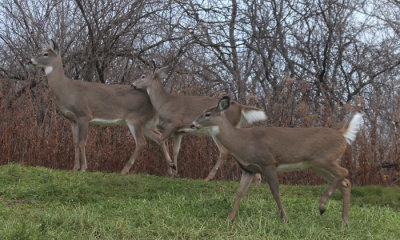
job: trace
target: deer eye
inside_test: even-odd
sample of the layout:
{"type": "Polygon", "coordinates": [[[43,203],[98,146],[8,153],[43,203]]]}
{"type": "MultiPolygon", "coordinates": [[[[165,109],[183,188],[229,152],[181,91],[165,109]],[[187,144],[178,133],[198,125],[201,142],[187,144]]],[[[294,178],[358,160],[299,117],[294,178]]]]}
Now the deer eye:
{"type": "Polygon", "coordinates": [[[210,117],[210,113],[205,113],[205,117],[207,118],[210,117]]]}
{"type": "Polygon", "coordinates": [[[44,53],[43,56],[48,56],[48,53],[44,53]]]}
{"type": "Polygon", "coordinates": [[[145,77],[145,75],[142,75],[141,78],[144,79],[145,77]]]}

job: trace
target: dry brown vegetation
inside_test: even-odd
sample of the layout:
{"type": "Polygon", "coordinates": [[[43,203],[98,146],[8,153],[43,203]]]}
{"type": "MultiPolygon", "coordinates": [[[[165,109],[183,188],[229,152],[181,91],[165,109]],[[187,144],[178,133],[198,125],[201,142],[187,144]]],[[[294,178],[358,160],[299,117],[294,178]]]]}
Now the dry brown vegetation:
{"type": "MultiPolygon", "coordinates": [[[[17,99],[10,101],[8,105],[1,108],[0,127],[1,136],[0,141],[0,164],[6,164],[10,162],[16,162],[31,166],[44,166],[59,169],[72,169],[73,163],[73,153],[72,136],[69,122],[58,112],[44,81],[32,88],[26,87],[17,99]]],[[[382,159],[387,159],[389,155],[399,156],[400,152],[386,152],[387,146],[378,143],[376,138],[364,128],[358,136],[356,141],[348,148],[342,161],[342,165],[349,169],[352,182],[357,185],[379,184],[388,185],[399,185],[400,178],[398,165],[392,165],[382,168],[382,159]]],[[[90,126],[87,147],[89,171],[119,172],[133,151],[135,146],[134,140],[126,127],[114,127],[90,126]]],[[[205,178],[218,157],[217,149],[209,137],[186,136],[183,141],[178,163],[180,177],[199,178],[205,178]]],[[[145,173],[166,176],[166,168],[160,147],[149,140],[147,146],[132,168],[131,173],[145,173]]],[[[280,174],[281,181],[286,184],[321,184],[325,182],[310,171],[280,174]]],[[[240,179],[240,169],[230,158],[217,175],[216,179],[240,179]]],[[[308,122],[312,116],[302,115],[303,122],[308,122]]],[[[328,120],[330,125],[342,126],[342,123],[334,124],[332,120],[328,120]]],[[[6,99],[0,99],[4,103],[6,99]]]]}
{"type": "MultiPolygon", "coordinates": [[[[174,70],[165,81],[166,91],[179,94],[220,96],[227,94],[241,103],[258,106],[266,111],[268,118],[261,126],[306,127],[319,126],[339,128],[357,111],[364,112],[363,127],[356,140],[347,150],[341,164],[350,170],[352,184],[360,185],[373,184],[400,185],[400,45],[398,40],[400,31],[399,1],[391,0],[377,3],[365,0],[327,1],[250,1],[225,1],[223,7],[221,1],[146,1],[99,1],[1,0],[0,25],[0,164],[15,162],[64,169],[73,168],[73,149],[70,125],[57,111],[42,72],[28,67],[26,63],[31,56],[36,55],[50,38],[54,38],[61,47],[66,75],[74,79],[112,84],[130,84],[142,71],[142,60],[153,59],[161,66],[173,64],[174,70]]],[[[107,127],[91,126],[87,146],[88,167],[90,171],[119,172],[134,150],[134,142],[126,127],[107,127]]],[[[178,162],[180,177],[202,178],[206,176],[217,157],[217,150],[207,137],[184,137],[178,162]]],[[[166,171],[160,147],[150,142],[130,171],[164,175],[166,171]]],[[[323,180],[306,171],[280,175],[283,183],[300,184],[321,184],[323,180]]],[[[235,163],[230,160],[216,176],[220,179],[237,179],[240,173],[235,163]]]]}

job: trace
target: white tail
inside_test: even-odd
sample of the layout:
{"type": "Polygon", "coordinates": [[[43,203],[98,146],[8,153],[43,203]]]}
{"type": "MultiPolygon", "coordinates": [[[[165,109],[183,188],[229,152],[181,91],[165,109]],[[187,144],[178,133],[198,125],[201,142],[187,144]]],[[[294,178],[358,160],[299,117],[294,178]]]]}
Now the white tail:
{"type": "Polygon", "coordinates": [[[93,124],[112,125],[127,124],[136,142],[136,147],[134,152],[124,167],[121,173],[128,173],[132,165],[144,147],[146,140],[144,134],[157,142],[159,135],[155,130],[155,112],[146,93],[132,89],[128,86],[118,85],[109,85],[73,80],[65,76],[61,57],[57,44],[52,41],[52,46],[48,46],[41,55],[31,59],[31,64],[44,69],[47,76],[50,90],[54,93],[56,105],[66,118],[70,120],[72,127],[73,138],[75,154],[74,170],[86,171],[87,167],[85,148],[87,139],[88,127],[89,123],[93,124]]]}
{"type": "Polygon", "coordinates": [[[363,114],[359,113],[356,113],[353,117],[343,135],[346,140],[348,144],[350,144],[355,140],[357,132],[360,130],[361,122],[363,114]]]}
{"type": "Polygon", "coordinates": [[[219,101],[217,106],[207,110],[192,123],[191,127],[197,129],[215,129],[215,137],[235,158],[242,169],[242,176],[233,208],[227,220],[231,220],[235,218],[241,198],[248,188],[251,181],[256,173],[263,173],[267,180],[274,198],[278,206],[282,220],[287,223],[288,218],[283,208],[280,198],[277,171],[290,171],[311,168],[315,170],[317,174],[326,179],[330,185],[326,191],[320,199],[319,208],[321,214],[325,211],[326,203],[337,187],[341,190],[343,197],[343,209],[342,218],[344,222],[348,222],[350,203],[350,194],[351,184],[347,177],[349,171],[338,164],[345,150],[347,141],[353,141],[360,126],[361,114],[355,115],[346,129],[338,131],[328,128],[253,128],[241,129],[235,128],[226,117],[230,107],[230,99],[226,96],[219,101]]]}
{"type": "Polygon", "coordinates": [[[260,110],[253,109],[249,110],[244,109],[243,111],[242,109],[242,114],[243,116],[249,124],[260,121],[263,121],[267,119],[267,117],[264,111],[260,110]]]}

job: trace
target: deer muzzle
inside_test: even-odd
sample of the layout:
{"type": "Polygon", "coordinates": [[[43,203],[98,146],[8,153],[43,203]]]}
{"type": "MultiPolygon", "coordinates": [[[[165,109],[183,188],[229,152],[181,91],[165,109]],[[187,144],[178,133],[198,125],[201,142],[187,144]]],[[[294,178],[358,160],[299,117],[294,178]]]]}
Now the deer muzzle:
{"type": "Polygon", "coordinates": [[[28,62],[29,65],[37,65],[37,61],[33,58],[31,58],[28,62]]]}
{"type": "Polygon", "coordinates": [[[198,130],[200,126],[197,124],[198,123],[194,121],[190,126],[190,128],[196,130],[197,128],[198,130]]]}

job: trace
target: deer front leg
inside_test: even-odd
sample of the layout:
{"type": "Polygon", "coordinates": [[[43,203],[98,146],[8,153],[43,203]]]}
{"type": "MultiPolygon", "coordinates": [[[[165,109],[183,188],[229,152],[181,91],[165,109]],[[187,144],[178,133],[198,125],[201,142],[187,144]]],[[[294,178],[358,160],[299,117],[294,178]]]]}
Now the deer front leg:
{"type": "Polygon", "coordinates": [[[78,124],[74,122],[71,122],[72,132],[73,139],[74,151],[75,155],[74,162],[73,170],[76,171],[80,170],[80,161],[79,157],[80,153],[79,144],[79,131],[78,124]]]}
{"type": "Polygon", "coordinates": [[[284,210],[280,199],[279,188],[279,183],[277,174],[277,170],[275,166],[266,166],[264,169],[264,174],[266,178],[273,196],[279,209],[281,217],[282,220],[286,223],[289,221],[287,216],[284,210]]]}
{"type": "Polygon", "coordinates": [[[246,171],[244,170],[242,170],[242,174],[238,190],[237,191],[236,199],[235,199],[232,211],[231,212],[226,220],[229,221],[233,220],[235,218],[238,208],[240,201],[242,197],[247,191],[251,183],[254,176],[254,174],[246,171]]]}
{"type": "Polygon", "coordinates": [[[80,118],[82,119],[78,119],[79,135],[79,147],[81,154],[80,158],[81,160],[81,164],[80,168],[81,172],[86,172],[87,168],[87,165],[85,148],[87,140],[88,130],[88,122],[86,118],[80,118]]]}

